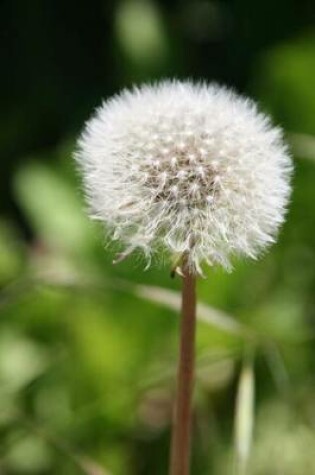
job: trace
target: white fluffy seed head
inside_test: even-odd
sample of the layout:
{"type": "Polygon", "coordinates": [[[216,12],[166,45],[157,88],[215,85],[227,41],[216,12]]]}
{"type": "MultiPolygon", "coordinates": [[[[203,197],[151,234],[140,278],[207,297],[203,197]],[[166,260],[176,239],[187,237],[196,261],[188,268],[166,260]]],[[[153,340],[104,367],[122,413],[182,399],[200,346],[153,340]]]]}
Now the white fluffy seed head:
{"type": "Polygon", "coordinates": [[[92,216],[104,222],[113,232],[113,238],[123,241],[127,253],[140,247],[148,258],[163,245],[171,255],[186,255],[192,271],[201,272],[201,262],[221,265],[229,270],[232,255],[245,255],[254,258],[275,239],[279,226],[283,221],[290,192],[291,159],[283,142],[281,129],[272,127],[268,118],[258,111],[254,103],[223,87],[189,82],[167,81],[151,86],[145,86],[121,93],[102,105],[88,122],[80,138],[76,158],[83,173],[84,184],[92,216]]]}

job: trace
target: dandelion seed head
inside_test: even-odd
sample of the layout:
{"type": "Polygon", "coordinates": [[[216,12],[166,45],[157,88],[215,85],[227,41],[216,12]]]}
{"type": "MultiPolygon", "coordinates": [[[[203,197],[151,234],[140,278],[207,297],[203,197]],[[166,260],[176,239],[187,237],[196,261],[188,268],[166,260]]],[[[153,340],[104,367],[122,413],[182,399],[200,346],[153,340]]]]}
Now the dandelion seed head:
{"type": "Polygon", "coordinates": [[[80,138],[76,158],[82,170],[85,188],[92,215],[104,222],[113,232],[114,239],[120,239],[130,251],[140,247],[148,258],[162,245],[171,255],[186,254],[189,267],[199,273],[203,262],[213,265],[218,264],[230,269],[232,255],[242,255],[254,258],[275,239],[279,227],[283,221],[290,192],[291,159],[283,142],[281,130],[272,126],[270,120],[258,111],[254,103],[223,87],[187,82],[167,81],[151,86],[146,86],[123,92],[103,104],[88,122],[80,138]]]}

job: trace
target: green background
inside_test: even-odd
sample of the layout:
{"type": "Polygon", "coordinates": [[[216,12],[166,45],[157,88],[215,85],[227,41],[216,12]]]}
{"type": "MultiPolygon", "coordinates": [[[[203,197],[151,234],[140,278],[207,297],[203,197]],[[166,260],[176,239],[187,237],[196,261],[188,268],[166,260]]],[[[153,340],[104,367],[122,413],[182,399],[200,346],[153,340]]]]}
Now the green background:
{"type": "Polygon", "coordinates": [[[199,299],[206,305],[198,312],[197,363],[193,439],[192,475],[244,473],[239,454],[249,450],[248,475],[315,475],[315,154],[315,8],[312,0],[146,1],[2,0],[0,7],[1,41],[0,122],[0,474],[21,474],[154,475],[167,474],[171,411],[177,354],[179,279],[171,280],[167,266],[157,265],[144,273],[142,259],[136,256],[114,267],[111,263],[116,250],[105,246],[103,230],[88,220],[72,156],[76,139],[85,121],[102,100],[131,84],[168,77],[216,80],[251,96],[283,127],[295,162],[294,187],[288,218],[277,243],[259,262],[238,262],[231,274],[212,268],[198,285],[199,299]],[[254,401],[249,395],[255,385],[254,401]]]}

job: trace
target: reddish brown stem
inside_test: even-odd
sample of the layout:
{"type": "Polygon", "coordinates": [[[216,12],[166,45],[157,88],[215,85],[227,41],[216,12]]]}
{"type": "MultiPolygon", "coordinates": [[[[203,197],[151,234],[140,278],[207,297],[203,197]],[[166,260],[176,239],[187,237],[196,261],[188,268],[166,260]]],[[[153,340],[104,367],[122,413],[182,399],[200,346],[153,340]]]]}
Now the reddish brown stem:
{"type": "Polygon", "coordinates": [[[182,294],[181,321],[180,349],[178,373],[177,376],[177,389],[174,410],[170,464],[170,475],[189,475],[190,469],[190,449],[192,409],[191,411],[194,380],[195,340],[196,314],[196,280],[194,275],[186,268],[184,272],[182,294]]]}

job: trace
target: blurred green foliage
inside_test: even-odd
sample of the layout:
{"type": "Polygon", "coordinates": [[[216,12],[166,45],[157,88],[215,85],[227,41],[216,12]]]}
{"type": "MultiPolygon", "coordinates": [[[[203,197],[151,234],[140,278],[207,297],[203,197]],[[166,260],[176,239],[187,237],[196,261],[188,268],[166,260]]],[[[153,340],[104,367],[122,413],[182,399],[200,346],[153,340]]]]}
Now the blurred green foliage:
{"type": "Polygon", "coordinates": [[[315,347],[315,223],[314,214],[315,192],[315,54],[314,5],[309,0],[271,2],[190,0],[133,0],[81,2],[4,0],[1,4],[2,56],[0,131],[1,162],[0,277],[0,472],[9,475],[29,474],[158,475],[167,473],[169,437],[177,348],[179,282],[170,279],[168,269],[158,265],[143,273],[143,262],[136,256],[114,267],[111,262],[116,250],[105,246],[103,230],[87,219],[78,179],[71,156],[81,125],[101,99],[134,82],[173,76],[222,81],[256,98],[285,130],[295,161],[294,191],[288,217],[277,244],[260,262],[238,262],[232,275],[211,268],[198,287],[200,302],[197,342],[197,374],[194,421],[193,475],[231,474],[235,464],[235,446],[244,454],[249,453],[249,475],[302,475],[315,473],[315,347]]]}

